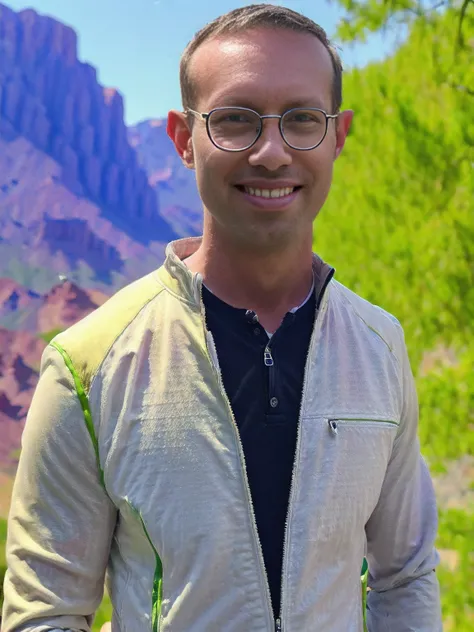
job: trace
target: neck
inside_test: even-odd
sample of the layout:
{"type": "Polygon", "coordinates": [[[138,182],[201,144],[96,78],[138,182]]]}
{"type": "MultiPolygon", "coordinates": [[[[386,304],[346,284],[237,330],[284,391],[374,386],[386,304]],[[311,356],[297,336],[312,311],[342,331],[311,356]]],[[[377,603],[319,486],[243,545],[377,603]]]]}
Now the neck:
{"type": "Polygon", "coordinates": [[[242,247],[232,241],[204,233],[200,247],[184,262],[192,272],[201,274],[205,284],[218,298],[235,307],[249,309],[256,312],[262,325],[269,331],[275,331],[284,316],[289,310],[303,302],[307,296],[313,280],[312,263],[312,233],[307,240],[300,240],[299,245],[292,244],[273,252],[250,249],[243,252],[242,247]]]}

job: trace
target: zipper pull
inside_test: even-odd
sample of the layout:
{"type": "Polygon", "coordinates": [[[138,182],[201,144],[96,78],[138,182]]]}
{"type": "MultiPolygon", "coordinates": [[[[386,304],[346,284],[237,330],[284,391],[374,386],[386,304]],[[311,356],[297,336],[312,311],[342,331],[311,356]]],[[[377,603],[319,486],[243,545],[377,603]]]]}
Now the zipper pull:
{"type": "Polygon", "coordinates": [[[335,436],[338,432],[337,424],[336,420],[332,419],[328,419],[328,424],[331,431],[335,436]]]}
{"type": "Polygon", "coordinates": [[[266,346],[264,353],[264,362],[265,366],[272,366],[275,364],[274,363],[270,348],[269,346],[266,346]]]}
{"type": "Polygon", "coordinates": [[[281,620],[282,619],[278,618],[275,623],[275,632],[282,632],[281,624],[281,620]]]}

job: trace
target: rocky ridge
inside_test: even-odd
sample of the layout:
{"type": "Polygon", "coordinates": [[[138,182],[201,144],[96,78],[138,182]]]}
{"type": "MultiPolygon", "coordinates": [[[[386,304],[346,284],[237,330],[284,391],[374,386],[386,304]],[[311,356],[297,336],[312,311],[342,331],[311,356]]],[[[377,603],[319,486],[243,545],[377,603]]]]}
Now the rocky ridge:
{"type": "Polygon", "coordinates": [[[21,436],[28,409],[39,377],[41,355],[48,341],[55,333],[68,327],[84,317],[106,301],[108,297],[97,291],[85,291],[66,279],[42,296],[31,292],[10,280],[1,279],[0,284],[0,471],[12,473],[16,465],[21,436]],[[22,329],[16,330],[1,326],[13,312],[17,321],[21,323],[22,329]]]}
{"type": "Polygon", "coordinates": [[[73,29],[49,17],[40,15],[30,9],[16,13],[0,3],[0,134],[10,142],[20,135],[28,139],[39,149],[53,158],[61,167],[60,179],[75,195],[84,196],[100,206],[107,213],[142,225],[144,240],[166,240],[173,233],[159,215],[158,198],[148,182],[147,175],[138,163],[136,153],[129,143],[125,124],[123,99],[116,89],[102,87],[98,82],[95,67],[77,60],[77,35],[73,29]]]}

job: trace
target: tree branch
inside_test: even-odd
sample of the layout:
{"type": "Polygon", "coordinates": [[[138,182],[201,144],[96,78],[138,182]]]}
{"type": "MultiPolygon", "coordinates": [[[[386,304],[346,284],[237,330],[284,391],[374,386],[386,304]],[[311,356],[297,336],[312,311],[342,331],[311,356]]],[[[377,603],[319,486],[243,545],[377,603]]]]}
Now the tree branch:
{"type": "Polygon", "coordinates": [[[474,0],[464,0],[463,4],[460,11],[460,15],[458,27],[458,31],[457,44],[460,48],[464,47],[464,36],[463,38],[462,28],[469,3],[474,3],[474,0]]]}

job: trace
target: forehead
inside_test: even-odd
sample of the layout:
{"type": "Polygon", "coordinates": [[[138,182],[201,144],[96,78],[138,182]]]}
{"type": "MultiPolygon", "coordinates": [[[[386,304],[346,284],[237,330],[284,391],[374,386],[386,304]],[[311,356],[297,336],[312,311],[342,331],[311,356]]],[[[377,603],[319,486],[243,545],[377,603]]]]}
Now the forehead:
{"type": "Polygon", "coordinates": [[[334,72],[330,54],[315,35],[282,29],[260,28],[238,34],[226,35],[204,42],[194,53],[190,66],[190,73],[197,91],[199,107],[204,110],[225,105],[246,105],[261,111],[298,103],[331,108],[332,85],[334,72]]]}

